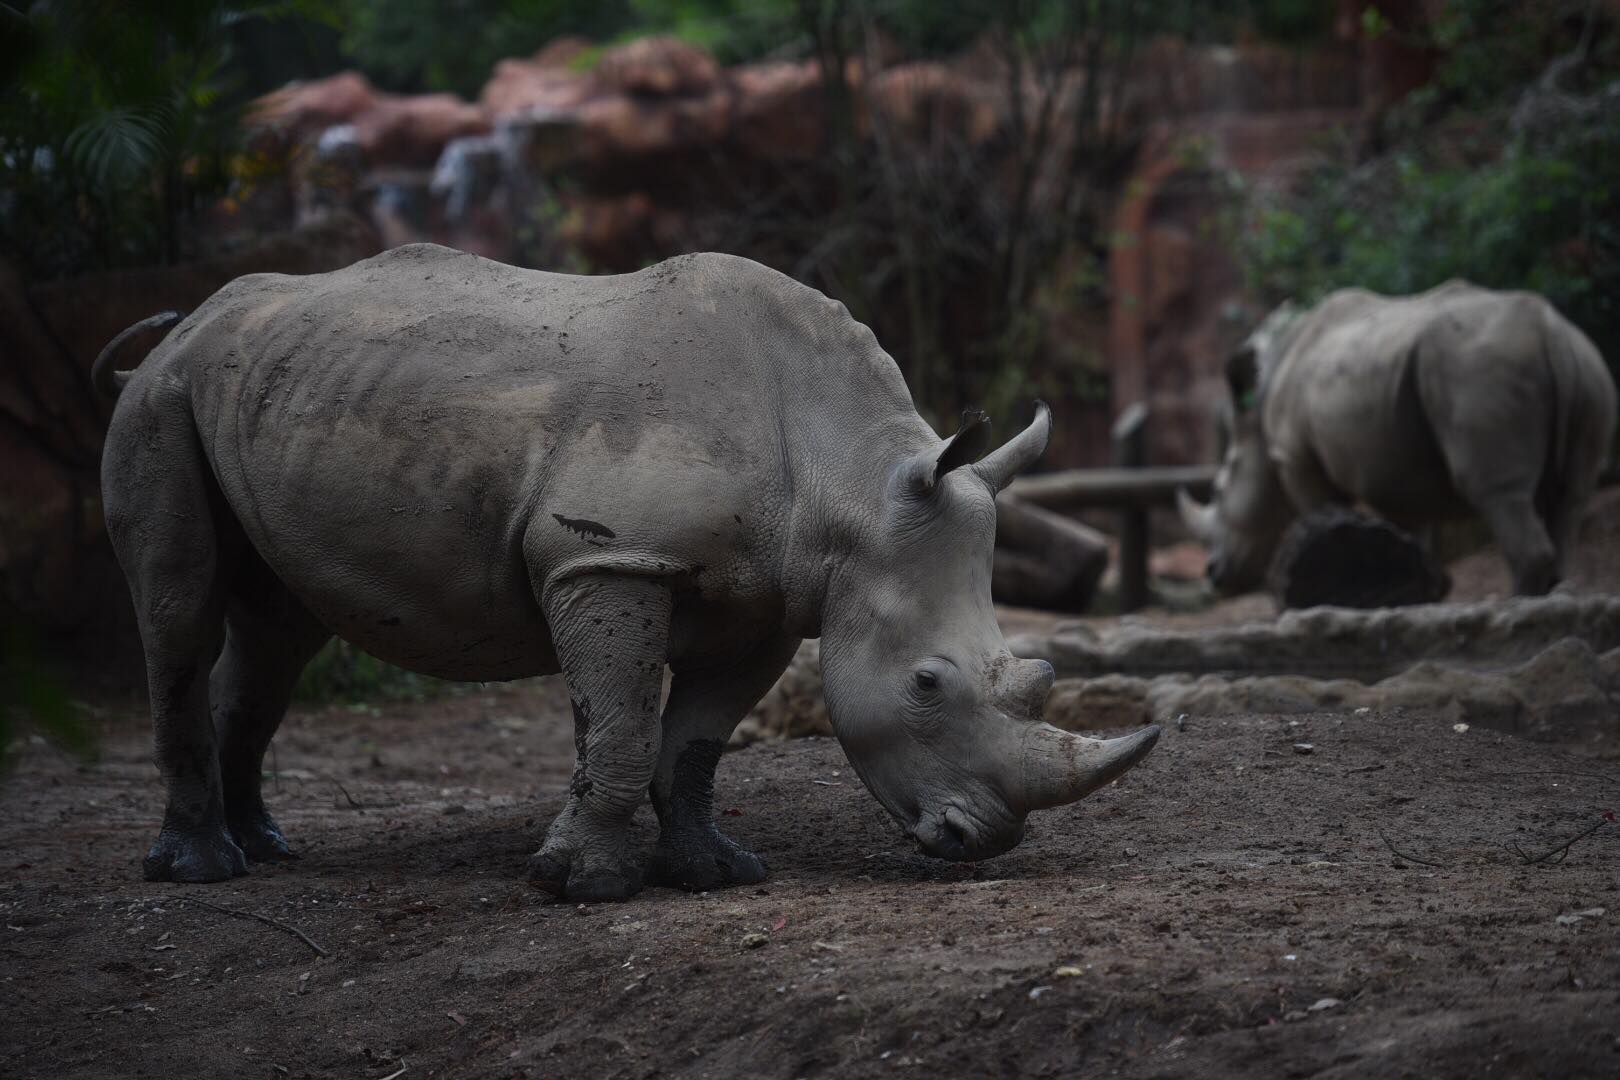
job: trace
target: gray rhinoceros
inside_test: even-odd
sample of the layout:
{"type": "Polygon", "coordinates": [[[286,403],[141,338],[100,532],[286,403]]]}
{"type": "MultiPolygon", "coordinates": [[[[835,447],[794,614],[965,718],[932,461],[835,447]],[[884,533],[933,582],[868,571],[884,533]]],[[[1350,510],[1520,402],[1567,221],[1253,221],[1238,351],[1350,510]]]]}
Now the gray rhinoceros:
{"type": "Polygon", "coordinates": [[[928,853],[953,860],[987,858],[1018,843],[1028,811],[1072,802],[1124,772],[1154,745],[1156,727],[1108,741],[1077,737],[1039,721],[1053,670],[1009,655],[990,604],[995,492],[1044,450],[1051,424],[1043,405],[1028,429],[986,456],[982,413],[944,441],[916,414],[897,366],[838,302],[748,260],[713,253],[677,258],[629,275],[590,278],[521,270],[432,245],[408,245],[327,275],[241,277],[187,316],[132,374],[110,370],[114,341],[94,368],[98,386],[122,387],[103,460],[106,522],[131,588],[145,650],[158,765],[169,787],[164,824],[144,863],[148,879],[219,881],[290,852],[260,797],[260,765],[301,668],[333,633],[410,670],[460,680],[499,680],[562,671],[570,688],[579,758],[566,803],[529,866],[534,882],[573,899],[619,899],[637,892],[643,877],[626,845],[630,816],[649,791],[662,829],[648,870],[653,880],[694,889],[763,880],[764,863],[717,831],[711,813],[713,775],[728,734],[784,669],[802,638],[820,635],[828,710],[853,766],[879,801],[928,853]],[[661,680],[667,662],[674,678],[660,721],[661,680]]]}
{"type": "Polygon", "coordinates": [[[1284,530],[1297,515],[1331,504],[1362,504],[1405,528],[1422,530],[1437,522],[1477,512],[1487,523],[1512,569],[1516,592],[1543,594],[1561,578],[1565,555],[1613,438],[1616,419],[1615,387],[1596,347],[1541,296],[1526,292],[1497,292],[1456,280],[1421,294],[1392,298],[1356,288],[1336,291],[1304,313],[1287,304],[1272,313],[1228,361],[1230,441],[1210,505],[1199,505],[1182,492],[1181,510],[1189,528],[1209,545],[1208,577],[1223,592],[1241,591],[1261,584],[1284,530]]]}

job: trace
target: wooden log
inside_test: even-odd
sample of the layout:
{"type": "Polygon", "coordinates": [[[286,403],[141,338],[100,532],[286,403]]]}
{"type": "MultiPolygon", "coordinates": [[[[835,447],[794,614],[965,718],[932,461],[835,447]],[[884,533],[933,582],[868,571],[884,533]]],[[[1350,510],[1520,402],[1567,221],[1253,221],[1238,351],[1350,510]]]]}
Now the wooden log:
{"type": "Polygon", "coordinates": [[[1186,488],[1195,498],[1208,499],[1218,467],[1211,465],[1067,470],[1016,478],[1007,490],[1016,498],[1054,511],[1092,507],[1173,506],[1177,489],[1186,488]]]}
{"type": "MultiPolygon", "coordinates": [[[[1146,505],[1134,503],[1124,507],[1121,513],[1119,540],[1119,598],[1121,612],[1138,611],[1148,603],[1149,511],[1146,505]]],[[[1146,465],[1146,425],[1149,413],[1146,405],[1139,402],[1124,410],[1112,428],[1113,464],[1117,467],[1138,470],[1146,465]]]]}
{"type": "Polygon", "coordinates": [[[1378,608],[1430,603],[1442,599],[1450,587],[1450,579],[1419,540],[1388,522],[1336,506],[1305,515],[1291,525],[1280,544],[1268,577],[1268,589],[1281,608],[1325,607],[1378,608]]]}
{"type": "Polygon", "coordinates": [[[992,593],[996,603],[1077,613],[1088,608],[1107,563],[1106,539],[1087,526],[1050,511],[1016,500],[1003,493],[997,500],[996,544],[992,578],[992,593]]]}

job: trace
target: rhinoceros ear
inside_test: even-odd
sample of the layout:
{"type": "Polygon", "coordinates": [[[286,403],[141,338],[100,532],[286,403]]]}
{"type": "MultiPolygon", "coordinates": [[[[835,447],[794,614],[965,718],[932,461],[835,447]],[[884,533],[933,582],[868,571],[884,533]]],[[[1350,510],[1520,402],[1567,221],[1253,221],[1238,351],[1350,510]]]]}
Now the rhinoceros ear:
{"type": "Polygon", "coordinates": [[[925,478],[925,489],[932,490],[948,472],[976,461],[988,445],[991,424],[989,416],[982,410],[972,408],[963,410],[960,429],[949,438],[925,478]]]}

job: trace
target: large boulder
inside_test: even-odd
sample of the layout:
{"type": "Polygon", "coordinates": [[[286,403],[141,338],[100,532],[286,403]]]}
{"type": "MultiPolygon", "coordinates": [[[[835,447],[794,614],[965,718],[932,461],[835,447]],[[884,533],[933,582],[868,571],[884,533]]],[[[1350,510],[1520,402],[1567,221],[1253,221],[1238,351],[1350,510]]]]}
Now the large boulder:
{"type": "Polygon", "coordinates": [[[249,128],[273,128],[300,138],[313,137],[331,126],[348,123],[372,108],[385,96],[375,89],[361,73],[348,71],[322,79],[294,82],[255,101],[246,113],[245,122],[249,128]]]}
{"type": "Polygon", "coordinates": [[[431,167],[449,142],[457,138],[487,133],[491,128],[490,116],[482,107],[468,103],[451,94],[427,94],[382,98],[352,119],[355,140],[371,166],[431,167]]]}
{"type": "MultiPolygon", "coordinates": [[[[101,522],[99,463],[110,403],[93,392],[87,379],[92,359],[111,338],[132,324],[166,309],[190,310],[235,277],[254,272],[314,273],[334,269],[377,253],[377,235],[353,215],[334,215],[303,229],[283,233],[219,256],[181,265],[112,271],[30,286],[0,262],[0,514],[0,622],[32,626],[46,651],[87,664],[81,675],[92,684],[131,685],[139,660],[129,600],[101,522]]],[[[133,366],[160,336],[148,335],[120,353],[121,366],[133,366]]]]}
{"type": "Polygon", "coordinates": [[[702,96],[717,88],[721,80],[721,71],[713,57],[701,48],[670,36],[649,36],[605,50],[592,71],[603,91],[648,98],[669,98],[702,96]]]}

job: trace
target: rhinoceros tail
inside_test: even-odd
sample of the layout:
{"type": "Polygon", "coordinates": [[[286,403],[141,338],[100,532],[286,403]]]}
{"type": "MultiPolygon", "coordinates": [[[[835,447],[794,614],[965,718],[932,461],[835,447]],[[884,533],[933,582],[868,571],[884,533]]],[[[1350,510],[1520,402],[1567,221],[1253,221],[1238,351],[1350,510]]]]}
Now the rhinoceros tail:
{"type": "Polygon", "coordinates": [[[100,352],[93,363],[91,370],[91,383],[97,391],[108,397],[115,397],[127,382],[131,372],[114,370],[112,366],[120,349],[131,338],[147,331],[168,329],[186,317],[183,312],[171,310],[157,314],[132,325],[115,336],[100,352]]]}

